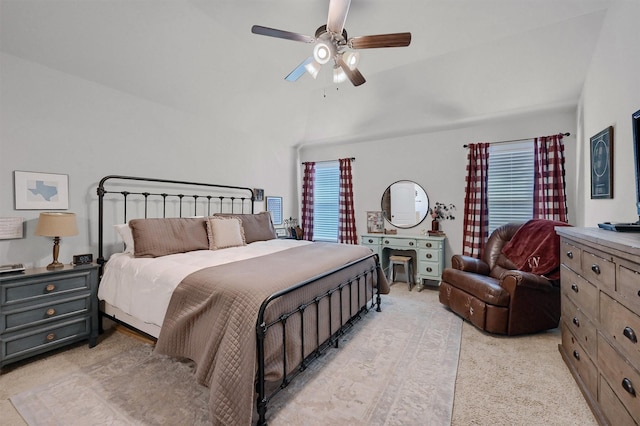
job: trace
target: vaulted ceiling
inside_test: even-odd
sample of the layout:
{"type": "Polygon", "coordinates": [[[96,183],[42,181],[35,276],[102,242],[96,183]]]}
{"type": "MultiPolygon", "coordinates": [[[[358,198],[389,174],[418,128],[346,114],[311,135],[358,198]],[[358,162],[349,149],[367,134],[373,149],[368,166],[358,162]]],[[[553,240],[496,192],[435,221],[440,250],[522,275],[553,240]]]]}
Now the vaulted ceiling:
{"type": "Polygon", "coordinates": [[[412,41],[410,47],[362,50],[359,68],[368,82],[359,87],[332,83],[330,67],[323,69],[315,80],[306,74],[293,84],[283,78],[312,52],[307,44],[251,34],[251,26],[255,24],[311,35],[326,21],[329,0],[176,0],[170,1],[0,0],[0,50],[4,53],[189,114],[200,115],[242,127],[247,132],[268,133],[267,125],[286,126],[291,144],[364,139],[375,136],[453,127],[511,114],[577,104],[606,11],[610,0],[353,0],[345,27],[350,36],[411,31],[412,41]]]}

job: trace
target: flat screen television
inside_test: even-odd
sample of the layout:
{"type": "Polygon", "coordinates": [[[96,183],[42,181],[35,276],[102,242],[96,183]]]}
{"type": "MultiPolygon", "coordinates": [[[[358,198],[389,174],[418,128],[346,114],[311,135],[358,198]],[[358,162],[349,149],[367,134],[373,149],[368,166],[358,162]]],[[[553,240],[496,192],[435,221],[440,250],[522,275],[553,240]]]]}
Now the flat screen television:
{"type": "Polygon", "coordinates": [[[638,216],[638,221],[631,223],[613,223],[605,222],[598,227],[610,230],[626,232],[640,232],[640,110],[639,110],[632,114],[632,127],[633,141],[634,161],[635,183],[635,203],[638,216]]]}

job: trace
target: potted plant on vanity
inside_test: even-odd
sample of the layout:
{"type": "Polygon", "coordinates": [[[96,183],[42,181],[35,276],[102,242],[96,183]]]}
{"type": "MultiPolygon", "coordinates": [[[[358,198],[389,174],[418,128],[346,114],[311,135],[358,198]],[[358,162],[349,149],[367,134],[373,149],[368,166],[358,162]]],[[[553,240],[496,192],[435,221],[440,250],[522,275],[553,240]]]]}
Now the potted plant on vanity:
{"type": "Polygon", "coordinates": [[[431,235],[444,235],[440,228],[440,221],[445,220],[454,220],[455,218],[452,212],[456,209],[455,205],[436,202],[434,207],[430,208],[429,212],[432,218],[432,229],[428,232],[430,236],[431,235]]]}

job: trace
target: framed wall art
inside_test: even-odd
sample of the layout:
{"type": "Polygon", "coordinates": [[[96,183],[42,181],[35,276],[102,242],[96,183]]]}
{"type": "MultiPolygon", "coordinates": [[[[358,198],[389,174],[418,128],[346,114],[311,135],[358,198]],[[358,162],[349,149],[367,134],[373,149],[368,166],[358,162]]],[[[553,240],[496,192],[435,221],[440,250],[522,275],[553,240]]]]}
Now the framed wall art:
{"type": "Polygon", "coordinates": [[[14,184],[15,206],[15,210],[64,210],[68,209],[68,175],[64,174],[40,173],[36,172],[14,171],[14,184]]]}
{"type": "Polygon", "coordinates": [[[590,138],[591,199],[613,199],[613,126],[609,127],[590,138]]]}
{"type": "Polygon", "coordinates": [[[382,211],[367,211],[367,229],[368,233],[384,233],[384,220],[382,211]]]}

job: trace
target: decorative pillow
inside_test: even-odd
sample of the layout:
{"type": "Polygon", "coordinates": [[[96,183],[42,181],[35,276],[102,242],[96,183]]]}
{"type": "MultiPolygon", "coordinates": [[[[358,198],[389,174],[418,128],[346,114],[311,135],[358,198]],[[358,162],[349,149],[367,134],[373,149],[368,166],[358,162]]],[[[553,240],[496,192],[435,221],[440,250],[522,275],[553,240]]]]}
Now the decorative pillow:
{"type": "Polygon", "coordinates": [[[134,242],[132,233],[131,229],[128,224],[115,224],[114,227],[124,243],[125,246],[124,253],[134,254],[134,242]]]}
{"type": "Polygon", "coordinates": [[[213,250],[246,245],[244,231],[242,225],[242,221],[237,217],[232,217],[212,216],[207,219],[207,230],[209,241],[209,249],[213,250]]]}
{"type": "Polygon", "coordinates": [[[242,226],[244,230],[246,244],[253,243],[251,242],[269,240],[277,238],[277,235],[271,219],[271,216],[269,212],[262,212],[257,214],[226,214],[216,213],[213,217],[238,217],[242,222],[242,226]]]}
{"type": "Polygon", "coordinates": [[[206,227],[204,218],[150,218],[148,219],[134,219],[129,222],[134,242],[134,257],[155,257],[197,250],[208,250],[208,243],[206,227]]]}

